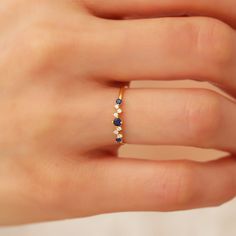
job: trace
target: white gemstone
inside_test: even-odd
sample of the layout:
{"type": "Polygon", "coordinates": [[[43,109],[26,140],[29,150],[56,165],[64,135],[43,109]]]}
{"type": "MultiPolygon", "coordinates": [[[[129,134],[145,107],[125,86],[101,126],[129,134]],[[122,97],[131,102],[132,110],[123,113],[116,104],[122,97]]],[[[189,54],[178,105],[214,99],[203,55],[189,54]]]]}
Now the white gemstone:
{"type": "Polygon", "coordinates": [[[122,130],[122,126],[121,128],[120,126],[116,128],[119,132],[120,131],[122,130]]]}
{"type": "Polygon", "coordinates": [[[122,138],[124,136],[122,134],[118,134],[117,137],[118,138],[122,138]]]}
{"type": "Polygon", "coordinates": [[[119,104],[117,104],[113,107],[115,107],[115,109],[119,109],[119,104]]]}
{"type": "Polygon", "coordinates": [[[116,135],[120,134],[119,133],[118,129],[117,131],[116,129],[113,133],[116,135]]]}
{"type": "Polygon", "coordinates": [[[114,113],[114,117],[118,118],[119,116],[119,114],[118,113],[114,113]]]}
{"type": "Polygon", "coordinates": [[[122,113],[122,109],[119,108],[117,111],[117,113],[122,113]]]}

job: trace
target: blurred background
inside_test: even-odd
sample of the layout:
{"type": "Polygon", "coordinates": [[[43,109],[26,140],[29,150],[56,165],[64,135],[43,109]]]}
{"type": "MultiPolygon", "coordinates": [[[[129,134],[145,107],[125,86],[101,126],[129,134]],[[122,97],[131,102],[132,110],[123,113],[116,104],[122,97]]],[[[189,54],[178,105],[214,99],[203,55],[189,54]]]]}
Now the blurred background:
{"type": "MultiPolygon", "coordinates": [[[[174,235],[181,236],[236,236],[236,199],[218,207],[166,213],[155,212],[149,213],[124,213],[103,215],[81,219],[71,220],[38,224],[5,228],[0,228],[0,236],[64,236],[68,235],[73,236],[123,236],[170,236],[174,235]]],[[[187,158],[192,160],[205,161],[219,158],[228,154],[214,150],[205,150],[197,148],[164,146],[148,146],[124,145],[120,151],[120,157],[130,157],[139,158],[143,157],[156,160],[179,159],[187,158]]],[[[186,81],[155,82],[151,81],[145,82],[140,81],[131,83],[132,87],[152,87],[161,88],[176,87],[183,88],[194,87],[214,89],[221,93],[223,93],[212,86],[207,83],[202,82],[186,81]]]]}

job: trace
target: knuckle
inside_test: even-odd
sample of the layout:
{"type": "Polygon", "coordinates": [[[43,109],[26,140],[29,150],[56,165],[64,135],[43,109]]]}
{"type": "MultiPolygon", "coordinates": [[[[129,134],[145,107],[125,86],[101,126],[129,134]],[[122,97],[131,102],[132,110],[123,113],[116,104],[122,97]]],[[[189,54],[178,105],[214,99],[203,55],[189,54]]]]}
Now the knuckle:
{"type": "Polygon", "coordinates": [[[31,203],[32,202],[34,203],[42,209],[42,211],[49,212],[61,208],[58,208],[62,202],[62,195],[60,191],[59,193],[59,186],[63,187],[60,180],[57,179],[57,180],[52,183],[52,178],[51,174],[47,171],[41,171],[41,168],[34,168],[34,173],[31,177],[28,189],[30,189],[28,191],[30,194],[31,203]]]}
{"type": "Polygon", "coordinates": [[[194,164],[188,161],[182,161],[176,169],[175,175],[176,183],[174,189],[172,193],[172,202],[174,202],[177,208],[182,208],[187,207],[192,204],[193,204],[196,198],[196,190],[197,188],[195,187],[196,183],[195,184],[196,169],[194,164]]]}
{"type": "Polygon", "coordinates": [[[188,161],[183,161],[177,165],[176,164],[174,169],[170,166],[165,168],[161,181],[159,175],[155,182],[158,186],[152,187],[153,190],[151,198],[155,205],[155,209],[163,211],[169,211],[171,210],[185,208],[193,202],[196,196],[195,179],[194,165],[188,161]]]}
{"type": "Polygon", "coordinates": [[[233,58],[233,49],[234,45],[231,28],[225,24],[220,21],[215,19],[206,18],[201,20],[203,21],[196,27],[195,32],[196,33],[194,41],[196,42],[196,49],[198,54],[203,57],[209,62],[213,63],[213,65],[218,66],[215,68],[220,68],[224,67],[232,62],[233,58]]]}
{"type": "Polygon", "coordinates": [[[90,162],[85,161],[81,161],[79,166],[76,170],[73,167],[75,163],[73,159],[68,160],[64,158],[60,160],[54,160],[46,164],[48,168],[45,168],[45,164],[42,164],[41,168],[38,168],[38,173],[36,177],[33,181],[33,185],[37,186],[34,192],[35,200],[40,207],[44,210],[50,214],[54,214],[55,211],[58,216],[62,216],[74,214],[78,214],[78,209],[84,208],[83,207],[82,203],[91,192],[93,188],[90,186],[97,183],[93,182],[93,177],[96,175],[97,171],[91,172],[91,168],[96,169],[96,165],[92,166],[90,162]],[[79,202],[75,208],[73,201],[76,198],[79,202]],[[79,176],[79,180],[74,181],[75,176],[79,176]],[[83,192],[78,193],[78,189],[83,189],[83,192]],[[88,186],[87,182],[91,182],[91,185],[88,186]]]}
{"type": "Polygon", "coordinates": [[[22,159],[17,161],[16,165],[21,167],[19,174],[19,179],[24,187],[24,193],[25,197],[34,209],[34,207],[42,210],[37,213],[41,214],[43,212],[52,212],[56,210],[60,209],[60,204],[62,204],[65,199],[66,193],[64,190],[69,186],[69,180],[65,177],[67,173],[66,168],[61,165],[65,165],[65,160],[60,160],[52,159],[49,161],[41,157],[41,162],[35,165],[36,159],[28,160],[22,159]]]}
{"type": "Polygon", "coordinates": [[[221,101],[219,95],[212,91],[205,89],[201,89],[190,94],[190,98],[186,101],[185,112],[184,110],[185,121],[187,129],[187,133],[189,140],[192,144],[207,148],[213,146],[214,139],[218,135],[218,131],[220,127],[221,123],[221,101]]]}
{"type": "Polygon", "coordinates": [[[160,180],[160,173],[152,176],[152,180],[150,182],[154,183],[154,187],[152,183],[150,186],[150,193],[148,197],[150,200],[151,208],[162,211],[169,211],[188,207],[194,201],[196,189],[194,183],[195,178],[193,168],[191,168],[191,163],[187,161],[185,162],[183,161],[177,165],[171,166],[167,166],[163,167],[162,173],[162,177],[160,180]]]}
{"type": "Polygon", "coordinates": [[[45,69],[49,69],[51,66],[55,65],[58,60],[58,58],[61,58],[61,54],[63,51],[63,47],[65,46],[56,33],[52,30],[37,28],[33,29],[31,29],[23,35],[23,39],[22,50],[24,51],[24,55],[27,55],[29,59],[30,67],[31,70],[38,72],[44,71],[45,69]]]}
{"type": "MultiPolygon", "coordinates": [[[[32,196],[32,201],[36,203],[42,210],[49,213],[50,214],[56,211],[58,215],[59,214],[60,214],[67,211],[68,210],[68,206],[63,203],[68,202],[69,202],[69,196],[67,191],[66,191],[70,186],[70,184],[67,178],[60,173],[63,170],[55,170],[55,168],[54,167],[54,171],[50,170],[37,170],[38,174],[33,176],[34,177],[31,181],[31,190],[33,197],[32,196]]],[[[66,172],[63,173],[66,174],[66,172]]]]}

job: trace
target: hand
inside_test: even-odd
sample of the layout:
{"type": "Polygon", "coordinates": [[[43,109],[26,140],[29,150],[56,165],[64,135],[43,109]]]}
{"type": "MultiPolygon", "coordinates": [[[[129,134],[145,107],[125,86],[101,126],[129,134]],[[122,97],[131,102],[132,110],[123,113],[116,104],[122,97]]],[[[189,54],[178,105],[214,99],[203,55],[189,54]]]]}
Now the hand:
{"type": "MultiPolygon", "coordinates": [[[[120,85],[128,84],[131,80],[158,79],[195,79],[212,82],[234,96],[236,92],[235,40],[236,8],[233,0],[221,0],[219,4],[210,4],[210,1],[190,1],[116,0],[40,1],[30,1],[2,0],[0,11],[0,49],[1,106],[0,127],[0,224],[17,224],[85,216],[110,212],[125,211],[167,211],[220,205],[224,202],[233,198],[236,192],[236,162],[233,156],[205,163],[189,161],[153,161],[116,158],[118,145],[114,142],[112,119],[113,107],[120,85]],[[199,15],[203,17],[182,17],[143,19],[143,17],[163,15],[181,15],[186,14],[199,15]],[[121,20],[130,16],[140,18],[121,20]]],[[[200,89],[128,89],[125,94],[124,110],[125,138],[127,143],[136,144],[159,144],[180,145],[220,149],[232,153],[236,153],[236,110],[235,101],[210,90],[200,89]]]]}

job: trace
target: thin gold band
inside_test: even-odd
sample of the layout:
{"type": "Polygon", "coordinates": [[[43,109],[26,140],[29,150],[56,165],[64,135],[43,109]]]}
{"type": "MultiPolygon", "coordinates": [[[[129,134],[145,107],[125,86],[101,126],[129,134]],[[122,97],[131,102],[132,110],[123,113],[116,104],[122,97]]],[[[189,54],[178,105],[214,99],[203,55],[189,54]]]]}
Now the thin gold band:
{"type": "Polygon", "coordinates": [[[126,87],[121,87],[119,91],[119,95],[118,98],[122,100],[124,95],[124,91],[126,87]]]}

